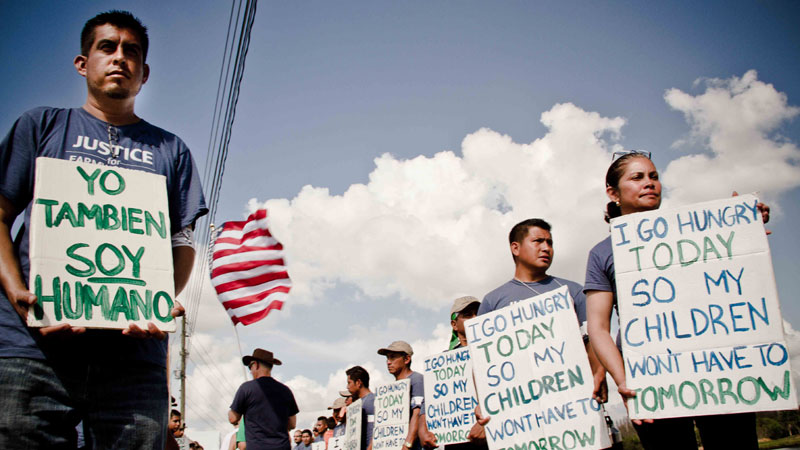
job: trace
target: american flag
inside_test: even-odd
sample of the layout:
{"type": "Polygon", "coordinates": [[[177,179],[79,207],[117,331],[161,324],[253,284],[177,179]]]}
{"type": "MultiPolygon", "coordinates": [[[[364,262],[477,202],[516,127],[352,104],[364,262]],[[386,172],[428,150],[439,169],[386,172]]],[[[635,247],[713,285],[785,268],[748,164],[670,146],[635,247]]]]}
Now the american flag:
{"type": "Polygon", "coordinates": [[[261,209],[252,214],[244,221],[225,222],[217,235],[213,248],[211,270],[211,280],[219,298],[234,324],[249,325],[266,317],[272,309],[280,310],[291,288],[291,282],[285,266],[283,246],[272,236],[267,226],[267,210],[261,209]]]}

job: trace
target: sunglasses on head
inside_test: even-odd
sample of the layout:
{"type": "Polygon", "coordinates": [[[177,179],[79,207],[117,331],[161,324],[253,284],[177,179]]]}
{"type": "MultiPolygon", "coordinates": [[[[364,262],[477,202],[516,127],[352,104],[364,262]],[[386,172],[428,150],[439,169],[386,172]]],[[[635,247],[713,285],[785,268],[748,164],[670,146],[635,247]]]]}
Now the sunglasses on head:
{"type": "Polygon", "coordinates": [[[621,151],[617,151],[612,153],[612,162],[624,156],[633,154],[638,155],[646,156],[649,160],[651,157],[651,152],[638,150],[623,150],[621,151]]]}

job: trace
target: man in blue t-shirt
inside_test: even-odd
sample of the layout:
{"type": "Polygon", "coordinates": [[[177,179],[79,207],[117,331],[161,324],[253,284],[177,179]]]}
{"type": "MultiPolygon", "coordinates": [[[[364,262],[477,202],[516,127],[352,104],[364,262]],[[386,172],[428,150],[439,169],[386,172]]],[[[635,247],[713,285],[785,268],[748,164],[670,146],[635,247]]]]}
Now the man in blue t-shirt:
{"type": "MultiPolygon", "coordinates": [[[[75,446],[75,427],[82,419],[88,448],[118,447],[164,449],[169,402],[166,372],[166,335],[151,324],[145,329],[132,325],[124,330],[87,330],[66,324],[38,329],[26,327],[27,310],[38,301],[27,285],[29,271],[30,225],[36,157],[48,157],[144,171],[165,176],[173,247],[173,260],[176,296],[187,283],[193,263],[192,230],[196,219],[207,213],[198,174],[188,148],[178,137],[139,118],[134,111],[135,97],[149,77],[149,66],[145,63],[149,43],[146,29],[130,12],[112,11],[95,16],[86,23],[81,34],[81,53],[72,61],[78,73],[86,79],[88,97],[81,109],[37,108],[23,113],[0,143],[0,403],[0,448],[71,448],[75,446]],[[23,223],[12,245],[10,230],[18,214],[23,214],[23,223]]],[[[183,308],[176,303],[172,316],[183,314],[183,308]]]]}
{"type": "Polygon", "coordinates": [[[291,450],[289,431],[296,427],[296,415],[299,411],[292,392],[287,386],[271,377],[273,366],[283,364],[269,351],[257,348],[252,355],[243,357],[242,361],[249,369],[254,379],[243,383],[237,391],[232,402],[228,416],[231,423],[238,423],[244,414],[246,448],[249,450],[291,450]]]}
{"type": "MultiPolygon", "coordinates": [[[[576,316],[584,341],[594,377],[596,399],[601,402],[605,402],[607,397],[607,388],[605,378],[605,371],[593,351],[586,332],[586,302],[582,286],[572,281],[552,276],[547,273],[553,261],[554,249],[550,223],[542,219],[535,218],[525,220],[515,225],[509,233],[510,250],[515,264],[514,278],[485,295],[478,309],[478,316],[503,308],[519,301],[539,295],[566,286],[573,299],[576,316]]],[[[476,409],[477,422],[470,434],[471,438],[484,438],[483,424],[488,421],[479,415],[480,411],[476,409]]]]}

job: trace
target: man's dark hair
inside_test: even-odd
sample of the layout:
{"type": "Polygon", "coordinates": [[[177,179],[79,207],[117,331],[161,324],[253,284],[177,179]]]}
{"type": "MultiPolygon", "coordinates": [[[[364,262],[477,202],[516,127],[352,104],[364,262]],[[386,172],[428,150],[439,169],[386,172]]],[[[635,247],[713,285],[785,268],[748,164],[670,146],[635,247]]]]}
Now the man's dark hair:
{"type": "Polygon", "coordinates": [[[115,10],[111,10],[100,14],[88,20],[84,26],[81,33],[81,54],[87,57],[95,38],[95,29],[99,26],[109,24],[121,29],[129,30],[138,35],[140,44],[142,49],[142,61],[146,62],[149,43],[147,32],[147,28],[142,24],[140,20],[127,11],[115,10]]]}
{"type": "Polygon", "coordinates": [[[327,424],[327,417],[325,416],[319,416],[317,419],[317,421],[322,421],[327,424]]]}
{"type": "Polygon", "coordinates": [[[528,233],[529,228],[537,227],[547,231],[551,231],[551,225],[543,219],[537,218],[531,218],[523,221],[515,225],[511,230],[509,234],[509,244],[516,242],[521,243],[528,233]]]}
{"type": "Polygon", "coordinates": [[[180,411],[176,410],[177,409],[172,409],[171,412],[170,417],[176,417],[174,416],[181,417],[181,415],[180,411]]]}
{"type": "Polygon", "coordinates": [[[364,388],[369,388],[369,375],[367,371],[363,367],[359,366],[355,366],[345,371],[347,376],[354,381],[361,381],[364,388]]]}
{"type": "Polygon", "coordinates": [[[310,429],[304,429],[301,434],[302,435],[308,434],[310,437],[312,434],[312,433],[310,429]]]}

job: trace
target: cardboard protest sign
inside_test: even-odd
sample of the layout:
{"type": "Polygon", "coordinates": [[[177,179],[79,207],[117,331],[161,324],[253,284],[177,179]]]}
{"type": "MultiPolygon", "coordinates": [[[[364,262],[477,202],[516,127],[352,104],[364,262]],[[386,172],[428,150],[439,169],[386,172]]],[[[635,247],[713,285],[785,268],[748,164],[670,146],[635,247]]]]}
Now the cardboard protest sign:
{"type": "Polygon", "coordinates": [[[312,450],[326,450],[326,444],[324,440],[323,441],[317,442],[312,442],[312,450]]]}
{"type": "Polygon", "coordinates": [[[535,450],[560,448],[579,449],[596,449],[609,447],[611,443],[600,405],[592,399],[593,378],[574,309],[574,302],[565,286],[466,321],[465,327],[474,370],[477,391],[482,413],[491,417],[485,428],[490,450],[521,449],[535,450]]]}
{"type": "Polygon", "coordinates": [[[345,438],[344,436],[337,436],[329,438],[328,445],[328,450],[343,450],[344,446],[345,438]]]}
{"type": "Polygon", "coordinates": [[[175,331],[175,322],[170,314],[173,307],[174,289],[170,226],[165,177],[140,171],[39,157],[36,161],[34,197],[31,215],[30,264],[29,288],[37,297],[38,301],[28,313],[28,326],[39,327],[68,323],[74,326],[124,329],[132,322],[145,329],[150,321],[163,331],[175,331]]]}
{"type": "Polygon", "coordinates": [[[783,330],[781,314],[773,272],[769,247],[754,194],[672,209],[664,209],[622,216],[611,221],[611,239],[614,257],[621,335],[627,387],[637,391],[637,396],[627,402],[631,418],[658,418],[798,408],[783,330]]]}
{"type": "Polygon", "coordinates": [[[361,450],[362,422],[362,400],[360,399],[353,402],[347,407],[345,419],[346,417],[346,430],[343,444],[342,445],[343,450],[361,450]]]}
{"type": "Polygon", "coordinates": [[[373,450],[397,450],[403,448],[407,436],[410,417],[410,379],[405,379],[378,386],[375,391],[375,420],[373,432],[373,450]]]}
{"type": "Polygon", "coordinates": [[[437,436],[437,444],[442,445],[468,442],[467,436],[475,421],[474,409],[477,404],[477,398],[472,377],[472,365],[468,348],[462,348],[427,357],[424,361],[425,407],[425,418],[428,430],[437,436]]]}

